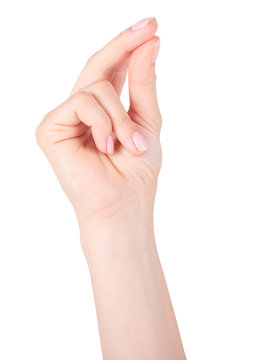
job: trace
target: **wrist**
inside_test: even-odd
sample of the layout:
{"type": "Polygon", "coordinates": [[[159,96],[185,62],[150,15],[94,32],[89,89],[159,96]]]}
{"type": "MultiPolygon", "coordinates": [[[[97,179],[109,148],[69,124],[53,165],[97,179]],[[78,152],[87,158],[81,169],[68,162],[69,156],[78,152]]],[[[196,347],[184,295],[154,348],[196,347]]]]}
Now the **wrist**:
{"type": "Polygon", "coordinates": [[[120,256],[131,256],[144,252],[146,248],[149,244],[154,242],[153,209],[153,207],[146,207],[146,209],[142,209],[139,203],[138,210],[137,212],[134,206],[120,209],[122,210],[112,217],[105,219],[90,219],[78,218],[80,230],[80,236],[81,244],[87,260],[89,263],[89,258],[93,256],[93,254],[100,254],[103,256],[109,256],[113,255],[120,256]]]}

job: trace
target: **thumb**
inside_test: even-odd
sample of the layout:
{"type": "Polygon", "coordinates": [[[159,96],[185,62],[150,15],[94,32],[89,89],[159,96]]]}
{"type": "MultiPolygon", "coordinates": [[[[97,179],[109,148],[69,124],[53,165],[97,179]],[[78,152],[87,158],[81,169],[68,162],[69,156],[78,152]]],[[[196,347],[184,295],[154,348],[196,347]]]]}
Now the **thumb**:
{"type": "Polygon", "coordinates": [[[144,127],[159,133],[161,128],[161,116],[158,105],[156,87],[155,61],[159,51],[160,45],[160,38],[155,36],[153,38],[137,48],[131,56],[128,68],[128,75],[129,93],[130,103],[129,114],[132,119],[144,127]]]}

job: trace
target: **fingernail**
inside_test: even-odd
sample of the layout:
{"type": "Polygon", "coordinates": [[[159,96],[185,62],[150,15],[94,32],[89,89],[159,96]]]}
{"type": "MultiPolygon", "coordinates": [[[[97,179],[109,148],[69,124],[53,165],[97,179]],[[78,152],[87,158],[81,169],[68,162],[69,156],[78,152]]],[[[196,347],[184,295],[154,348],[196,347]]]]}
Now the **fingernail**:
{"type": "Polygon", "coordinates": [[[158,55],[159,54],[160,46],[160,37],[156,44],[153,51],[152,59],[152,63],[155,63],[158,55]]]}
{"type": "Polygon", "coordinates": [[[138,22],[131,27],[131,30],[134,31],[140,30],[144,28],[150,20],[154,19],[154,17],[149,17],[147,18],[146,18],[138,22]]]}
{"type": "Polygon", "coordinates": [[[135,131],[132,136],[132,139],[137,149],[141,152],[147,151],[149,147],[145,139],[139,132],[135,131]]]}
{"type": "Polygon", "coordinates": [[[114,142],[112,136],[113,135],[109,135],[107,139],[107,153],[109,154],[113,154],[114,150],[114,142]]]}

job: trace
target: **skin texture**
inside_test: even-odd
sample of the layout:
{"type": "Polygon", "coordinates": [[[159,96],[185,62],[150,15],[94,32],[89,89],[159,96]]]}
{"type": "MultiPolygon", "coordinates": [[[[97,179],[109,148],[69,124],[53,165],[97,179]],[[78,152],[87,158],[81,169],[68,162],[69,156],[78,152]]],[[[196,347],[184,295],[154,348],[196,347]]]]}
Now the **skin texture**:
{"type": "Polygon", "coordinates": [[[157,180],[162,161],[162,154],[159,140],[162,120],[158,105],[156,91],[155,58],[158,52],[159,38],[155,35],[157,28],[156,19],[150,18],[142,23],[142,28],[129,28],[125,30],[100,50],[90,57],[76,82],[70,96],[60,105],[46,114],[36,130],[37,140],[52,166],[64,191],[74,207],[80,228],[81,242],[90,272],[96,307],[103,356],[105,360],[144,359],[185,359],[184,353],[173,310],[156,249],[153,225],[153,210],[157,185],[157,180]],[[125,79],[128,70],[130,106],[127,112],[121,103],[120,96],[125,79]],[[140,150],[132,138],[135,133],[139,142],[140,150]]]}

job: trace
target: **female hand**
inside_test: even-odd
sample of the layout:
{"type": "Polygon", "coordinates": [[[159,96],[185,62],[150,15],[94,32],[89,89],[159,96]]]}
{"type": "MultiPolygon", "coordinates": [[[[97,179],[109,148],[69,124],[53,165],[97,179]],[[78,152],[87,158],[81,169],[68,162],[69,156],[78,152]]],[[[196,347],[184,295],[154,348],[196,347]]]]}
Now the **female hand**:
{"type": "Polygon", "coordinates": [[[147,19],[123,32],[88,60],[69,98],[63,103],[46,115],[37,130],[37,139],[52,165],[63,188],[73,205],[79,220],[81,240],[90,271],[104,360],[167,359],[186,360],[172,307],[156,249],[153,228],[153,208],[158,175],[161,164],[161,150],[159,138],[161,123],[161,117],[157,103],[156,90],[155,61],[159,48],[159,38],[154,35],[157,28],[156,19],[147,19]],[[120,100],[120,95],[128,69],[130,105],[127,113],[120,100]]]}
{"type": "Polygon", "coordinates": [[[45,115],[36,132],[37,140],[51,164],[64,190],[74,207],[79,221],[84,222],[95,219],[102,220],[112,218],[123,213],[125,209],[134,209],[135,204],[140,208],[152,210],[155,196],[157,179],[161,164],[161,150],[159,136],[161,125],[161,117],[157,103],[156,90],[155,61],[159,48],[159,38],[154,35],[157,29],[157,23],[155,18],[149,18],[124,31],[88,60],[77,81],[68,99],[60,105],[45,115]],[[127,113],[119,99],[126,75],[128,69],[130,105],[127,113]]]}

